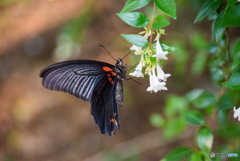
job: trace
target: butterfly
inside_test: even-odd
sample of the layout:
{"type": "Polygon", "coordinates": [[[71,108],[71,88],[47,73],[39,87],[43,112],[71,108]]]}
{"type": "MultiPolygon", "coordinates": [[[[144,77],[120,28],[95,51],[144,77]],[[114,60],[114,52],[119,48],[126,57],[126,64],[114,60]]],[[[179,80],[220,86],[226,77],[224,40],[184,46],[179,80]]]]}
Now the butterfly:
{"type": "Polygon", "coordinates": [[[57,63],[46,67],[40,73],[40,75],[43,79],[42,83],[44,87],[48,89],[66,92],[86,101],[90,101],[91,108],[90,112],[94,119],[96,123],[99,127],[101,134],[106,134],[109,136],[115,135],[120,127],[120,123],[118,113],[118,107],[121,107],[123,102],[123,81],[126,80],[126,72],[128,71],[127,67],[123,65],[122,59],[128,55],[129,53],[121,59],[117,59],[115,65],[113,65],[103,62],[91,60],[74,60],[57,63]]]}

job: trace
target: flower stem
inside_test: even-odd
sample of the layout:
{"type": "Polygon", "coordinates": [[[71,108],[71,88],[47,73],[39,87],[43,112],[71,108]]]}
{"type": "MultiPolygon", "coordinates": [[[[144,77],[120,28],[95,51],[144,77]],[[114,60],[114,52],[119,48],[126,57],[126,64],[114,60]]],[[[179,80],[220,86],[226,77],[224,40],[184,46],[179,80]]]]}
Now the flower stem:
{"type": "MultiPolygon", "coordinates": [[[[227,41],[227,51],[229,59],[229,63],[230,62],[232,61],[229,48],[229,41],[228,32],[228,28],[226,28],[225,33],[226,33],[227,41]]],[[[215,116],[215,115],[217,111],[217,110],[215,107],[210,117],[208,124],[210,125],[215,116]]],[[[222,96],[224,94],[225,90],[225,88],[227,87],[223,86],[221,92],[220,91],[220,96],[222,96]]],[[[229,74],[225,80],[226,81],[228,81],[229,77],[229,74]]]]}
{"type": "MultiPolygon", "coordinates": [[[[209,121],[209,125],[210,125],[215,116],[215,115],[217,111],[217,110],[215,107],[210,117],[209,121]]],[[[224,94],[225,90],[225,86],[223,86],[221,92],[220,91],[220,96],[222,96],[224,94]]]]}
{"type": "MultiPolygon", "coordinates": [[[[210,125],[215,116],[215,115],[217,111],[217,109],[215,108],[212,113],[209,120],[208,124],[210,125]]],[[[226,88],[227,87],[223,86],[220,93],[220,96],[224,95],[224,93],[226,88]]],[[[229,75],[228,74],[226,78],[225,81],[226,83],[229,79],[229,75]]],[[[228,45],[229,47],[229,44],[228,45]]]]}
{"type": "MultiPolygon", "coordinates": [[[[153,14],[151,24],[154,22],[154,17],[155,7],[155,3],[154,1],[153,8],[153,14]]],[[[151,31],[150,42],[150,46],[152,46],[152,35],[153,31],[151,26],[151,31]]]]}

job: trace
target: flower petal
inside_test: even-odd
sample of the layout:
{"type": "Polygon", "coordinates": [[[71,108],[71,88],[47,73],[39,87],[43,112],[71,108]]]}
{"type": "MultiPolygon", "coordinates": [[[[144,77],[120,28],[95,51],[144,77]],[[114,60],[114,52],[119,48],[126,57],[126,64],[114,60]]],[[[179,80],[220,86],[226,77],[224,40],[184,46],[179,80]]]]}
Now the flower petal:
{"type": "Polygon", "coordinates": [[[158,57],[159,59],[163,59],[167,60],[168,58],[166,56],[168,53],[168,51],[163,51],[163,50],[159,42],[159,39],[157,39],[156,46],[156,55],[151,56],[154,57],[158,57]]]}
{"type": "Polygon", "coordinates": [[[161,80],[166,81],[169,76],[170,78],[171,74],[165,74],[164,72],[158,64],[157,65],[157,78],[161,80]]]}
{"type": "Polygon", "coordinates": [[[135,51],[135,54],[139,52],[141,49],[142,51],[142,47],[140,47],[133,45],[130,49],[131,51],[135,51]]]}
{"type": "Polygon", "coordinates": [[[147,88],[147,91],[152,91],[150,92],[154,91],[155,93],[162,90],[167,90],[166,86],[165,88],[166,83],[164,82],[160,82],[157,77],[155,73],[155,69],[153,67],[152,70],[152,75],[151,73],[149,77],[150,83],[150,87],[147,88]]]}
{"type": "Polygon", "coordinates": [[[160,52],[158,53],[163,52],[162,48],[159,41],[159,39],[158,37],[156,44],[156,48],[157,52],[160,52]]]}
{"type": "Polygon", "coordinates": [[[144,76],[142,72],[142,67],[141,60],[140,62],[133,73],[129,73],[129,75],[136,77],[142,77],[143,79],[144,76]]]}
{"type": "Polygon", "coordinates": [[[236,118],[238,117],[239,122],[240,120],[240,108],[236,109],[236,107],[234,107],[233,111],[234,109],[234,112],[233,117],[236,118]]]}

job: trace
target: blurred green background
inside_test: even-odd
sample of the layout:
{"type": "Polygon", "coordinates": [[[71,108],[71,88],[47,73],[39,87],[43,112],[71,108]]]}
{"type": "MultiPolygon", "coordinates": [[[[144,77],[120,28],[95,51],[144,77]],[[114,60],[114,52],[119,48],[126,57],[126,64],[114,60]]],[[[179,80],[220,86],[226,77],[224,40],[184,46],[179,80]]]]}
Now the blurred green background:
{"type": "MultiPolygon", "coordinates": [[[[142,29],[137,30],[126,24],[116,15],[123,7],[126,1],[118,0],[70,0],[37,0],[0,0],[0,128],[0,161],[76,161],[80,160],[89,161],[121,161],[146,161],[159,160],[175,147],[180,146],[194,146],[193,140],[196,127],[192,126],[187,128],[186,121],[174,115],[176,111],[184,110],[188,105],[182,96],[189,91],[196,88],[203,88],[217,94],[220,90],[220,86],[213,82],[207,69],[207,62],[210,51],[207,44],[211,41],[211,21],[204,20],[200,23],[192,23],[204,1],[177,0],[177,20],[169,19],[172,24],[165,28],[167,35],[162,36],[161,40],[176,47],[178,51],[168,55],[168,61],[164,61],[164,72],[173,74],[167,82],[168,91],[162,91],[155,94],[146,92],[150,78],[137,79],[142,85],[129,81],[124,82],[124,99],[123,106],[119,112],[121,124],[121,128],[115,136],[111,137],[101,135],[98,128],[90,114],[90,103],[65,93],[47,90],[41,84],[42,80],[39,76],[40,71],[48,65],[61,61],[75,59],[88,59],[104,61],[115,65],[115,61],[98,45],[104,45],[115,58],[120,58],[127,54],[131,46],[120,34],[139,33],[142,29]],[[165,123],[164,130],[158,129],[165,123]]],[[[234,43],[240,35],[240,29],[235,27],[229,29],[230,43],[234,43]]],[[[124,59],[124,63],[134,65],[141,58],[132,54],[124,59]]],[[[151,17],[152,11],[152,3],[151,3],[141,11],[151,17]]],[[[224,139],[216,137],[213,148],[221,146],[224,139]]],[[[206,115],[212,112],[205,109],[206,115]]],[[[233,94],[239,96],[238,92],[233,94]]]]}

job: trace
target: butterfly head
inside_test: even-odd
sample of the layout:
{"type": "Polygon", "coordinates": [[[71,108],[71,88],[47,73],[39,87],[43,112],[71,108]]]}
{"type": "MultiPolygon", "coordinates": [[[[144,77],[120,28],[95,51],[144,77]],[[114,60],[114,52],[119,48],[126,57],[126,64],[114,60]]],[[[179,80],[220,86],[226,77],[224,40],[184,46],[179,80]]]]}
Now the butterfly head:
{"type": "Polygon", "coordinates": [[[123,63],[122,59],[118,58],[117,61],[117,63],[115,64],[122,65],[123,65],[123,63]]]}

